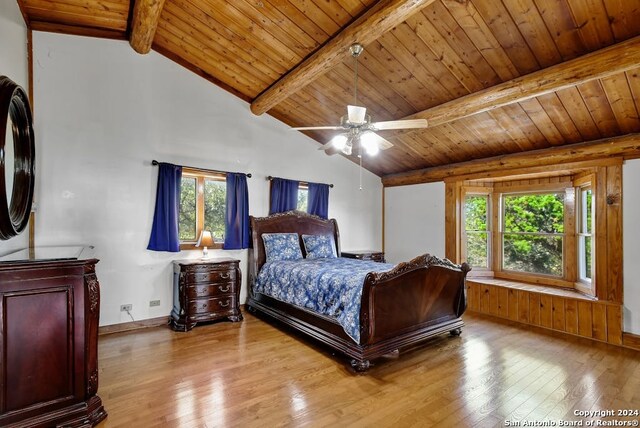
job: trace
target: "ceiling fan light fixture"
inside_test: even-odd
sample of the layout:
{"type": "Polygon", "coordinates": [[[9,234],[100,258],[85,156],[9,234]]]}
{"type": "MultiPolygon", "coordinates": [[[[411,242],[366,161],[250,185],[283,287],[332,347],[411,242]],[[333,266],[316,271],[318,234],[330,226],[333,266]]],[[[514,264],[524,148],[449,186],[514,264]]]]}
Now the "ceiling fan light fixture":
{"type": "Polygon", "coordinates": [[[341,149],[342,153],[348,156],[350,156],[352,153],[352,147],[353,149],[352,143],[351,141],[347,141],[343,148],[341,149]]]}
{"type": "Polygon", "coordinates": [[[377,155],[380,149],[377,143],[375,134],[370,132],[366,132],[361,135],[360,140],[361,147],[363,148],[368,155],[373,156],[377,155]]]}
{"type": "Polygon", "coordinates": [[[332,138],[330,143],[332,144],[334,148],[341,151],[345,148],[347,141],[347,136],[343,135],[344,134],[339,134],[332,138]]]}
{"type": "Polygon", "coordinates": [[[348,112],[348,120],[351,124],[360,125],[364,123],[366,119],[366,113],[367,109],[365,107],[350,105],[347,106],[348,112]]]}

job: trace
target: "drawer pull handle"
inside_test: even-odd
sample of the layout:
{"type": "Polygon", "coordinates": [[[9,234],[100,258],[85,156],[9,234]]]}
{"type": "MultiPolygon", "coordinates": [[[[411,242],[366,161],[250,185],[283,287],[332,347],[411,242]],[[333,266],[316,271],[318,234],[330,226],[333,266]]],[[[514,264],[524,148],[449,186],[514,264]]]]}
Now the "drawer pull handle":
{"type": "Polygon", "coordinates": [[[219,304],[221,307],[225,307],[229,306],[229,301],[224,301],[226,302],[219,302],[219,304]]]}
{"type": "Polygon", "coordinates": [[[220,286],[218,287],[220,292],[228,292],[230,289],[230,285],[227,285],[227,286],[223,288],[224,287],[220,286]]]}
{"type": "Polygon", "coordinates": [[[230,273],[223,273],[219,276],[223,279],[229,279],[230,277],[230,273]]]}

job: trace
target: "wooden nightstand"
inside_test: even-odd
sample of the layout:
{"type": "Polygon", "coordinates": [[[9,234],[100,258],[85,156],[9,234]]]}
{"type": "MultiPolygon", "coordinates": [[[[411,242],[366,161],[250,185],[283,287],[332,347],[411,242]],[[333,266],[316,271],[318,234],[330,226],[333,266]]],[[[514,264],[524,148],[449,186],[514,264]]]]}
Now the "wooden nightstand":
{"type": "Polygon", "coordinates": [[[174,305],[170,319],[170,327],[177,331],[187,331],[191,329],[199,322],[227,319],[234,322],[241,321],[243,318],[239,308],[239,297],[241,285],[241,272],[239,268],[239,260],[227,258],[213,258],[209,259],[179,260],[173,262],[174,270],[174,305]]]}
{"type": "Polygon", "coordinates": [[[363,260],[369,260],[378,262],[385,263],[385,256],[384,252],[380,251],[370,250],[357,250],[355,251],[347,251],[341,253],[341,257],[352,258],[363,260]]]}

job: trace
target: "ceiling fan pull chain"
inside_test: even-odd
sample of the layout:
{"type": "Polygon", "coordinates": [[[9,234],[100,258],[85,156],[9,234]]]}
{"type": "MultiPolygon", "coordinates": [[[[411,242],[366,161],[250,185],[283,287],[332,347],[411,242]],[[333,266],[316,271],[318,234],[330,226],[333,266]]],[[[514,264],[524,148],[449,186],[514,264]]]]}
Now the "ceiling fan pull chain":
{"type": "Polygon", "coordinates": [[[360,191],[363,190],[362,181],[362,177],[363,161],[363,157],[361,151],[362,153],[361,147],[359,150],[359,159],[360,163],[359,172],[359,189],[360,191]]]}

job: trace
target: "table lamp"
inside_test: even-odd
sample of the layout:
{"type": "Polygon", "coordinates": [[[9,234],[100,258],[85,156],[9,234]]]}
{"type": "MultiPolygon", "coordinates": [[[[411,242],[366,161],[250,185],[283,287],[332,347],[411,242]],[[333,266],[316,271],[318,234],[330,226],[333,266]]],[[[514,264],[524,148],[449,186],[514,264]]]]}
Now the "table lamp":
{"type": "Polygon", "coordinates": [[[208,258],[208,246],[213,246],[214,243],[213,238],[211,232],[207,230],[202,230],[199,238],[196,244],[196,247],[203,247],[203,252],[202,257],[203,259],[208,258]]]}

